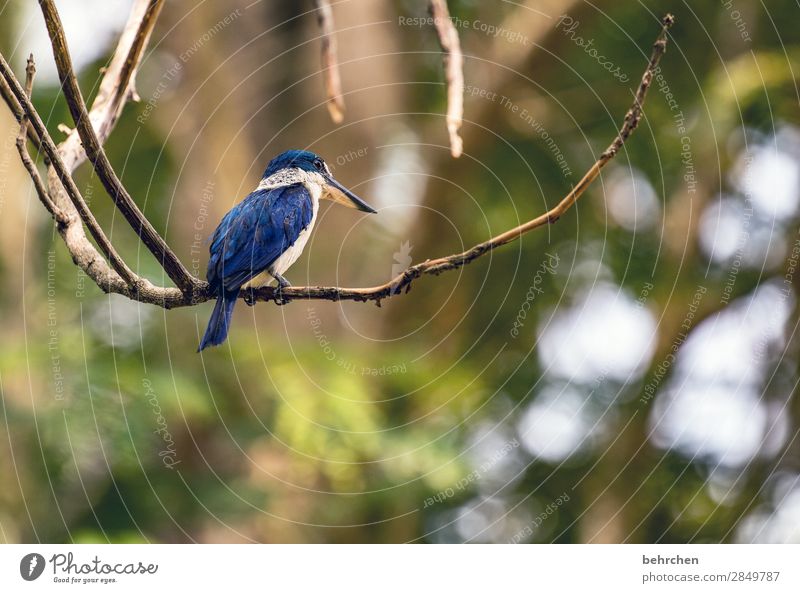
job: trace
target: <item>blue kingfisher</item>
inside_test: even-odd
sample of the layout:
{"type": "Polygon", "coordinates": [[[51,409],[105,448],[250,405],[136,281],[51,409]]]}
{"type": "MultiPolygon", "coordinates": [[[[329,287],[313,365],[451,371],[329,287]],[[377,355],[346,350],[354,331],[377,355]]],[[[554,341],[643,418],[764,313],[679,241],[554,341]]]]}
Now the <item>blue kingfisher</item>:
{"type": "Polygon", "coordinates": [[[289,150],[274,158],[267,167],[257,188],[225,215],[211,238],[210,255],[207,271],[207,280],[217,299],[204,336],[198,348],[198,353],[208,346],[218,345],[225,341],[228,334],[232,312],[241,289],[264,284],[274,278],[281,289],[290,285],[283,275],[302,253],[316,220],[321,199],[326,199],[364,212],[375,213],[374,209],[335,180],[327,164],[317,154],[302,150],[289,150]]]}

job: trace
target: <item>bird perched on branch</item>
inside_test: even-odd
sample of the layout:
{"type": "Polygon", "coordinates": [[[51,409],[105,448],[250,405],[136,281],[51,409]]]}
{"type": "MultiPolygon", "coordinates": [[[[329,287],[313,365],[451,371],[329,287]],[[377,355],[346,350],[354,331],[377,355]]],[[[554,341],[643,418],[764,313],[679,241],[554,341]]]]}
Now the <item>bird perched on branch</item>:
{"type": "Polygon", "coordinates": [[[211,288],[217,295],[217,300],[204,336],[198,348],[198,353],[208,346],[221,344],[226,339],[233,309],[241,288],[261,285],[274,278],[282,289],[290,285],[283,275],[301,254],[315,223],[321,199],[326,199],[364,212],[375,213],[374,209],[335,180],[327,164],[317,155],[309,151],[291,150],[279,155],[270,162],[257,188],[225,215],[213,235],[211,240],[207,279],[211,288]]]}

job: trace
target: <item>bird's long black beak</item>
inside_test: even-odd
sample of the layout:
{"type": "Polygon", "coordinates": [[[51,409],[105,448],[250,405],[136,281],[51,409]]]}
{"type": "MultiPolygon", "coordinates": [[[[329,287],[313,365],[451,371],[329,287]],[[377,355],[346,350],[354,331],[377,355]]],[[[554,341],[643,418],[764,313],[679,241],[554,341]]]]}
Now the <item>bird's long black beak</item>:
{"type": "Polygon", "coordinates": [[[343,186],[331,176],[327,176],[328,191],[330,199],[335,202],[364,212],[373,213],[378,212],[348,189],[343,186]]]}

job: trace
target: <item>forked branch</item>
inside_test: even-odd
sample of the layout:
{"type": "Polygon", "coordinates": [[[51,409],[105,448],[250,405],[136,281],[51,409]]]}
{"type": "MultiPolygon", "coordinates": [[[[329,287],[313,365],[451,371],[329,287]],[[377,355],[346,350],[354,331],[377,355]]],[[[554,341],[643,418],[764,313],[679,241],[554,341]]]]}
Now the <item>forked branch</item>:
{"type": "MultiPolygon", "coordinates": [[[[114,55],[103,77],[98,95],[89,111],[78,86],[60,19],[52,0],[39,0],[45,17],[66,99],[77,129],[57,148],[29,98],[33,75],[29,67],[27,93],[0,54],[0,93],[21,126],[18,148],[41,200],[56,221],[58,230],[74,260],[104,291],[121,294],[135,300],[168,308],[194,305],[215,298],[206,283],[192,277],[138,208],[117,177],[102,146],[113,128],[126,101],[134,95],[133,78],[164,0],[137,0],[114,55]],[[177,287],[158,287],[133,273],[120,258],[92,215],[71,177],[71,173],[87,156],[104,185],[133,229],[156,257],[177,287]],[[47,188],[27,153],[25,135],[41,150],[50,165],[47,188]],[[87,239],[82,225],[86,225],[103,255],[87,239]]],[[[643,103],[667,44],[667,33],[674,19],[667,14],[630,108],[626,114],[618,135],[578,183],[554,208],[531,220],[460,253],[423,262],[410,267],[386,284],[367,288],[317,287],[291,287],[279,291],[272,287],[242,290],[240,297],[250,300],[285,302],[301,299],[375,301],[378,305],[382,300],[408,290],[413,281],[425,275],[435,275],[461,267],[539,227],[556,222],[581,196],[607,163],[615,157],[641,120],[643,103]]],[[[460,103],[456,103],[452,120],[448,117],[451,139],[458,138],[456,122],[460,125],[460,103]]],[[[444,2],[431,0],[432,8],[445,6],[444,2]]],[[[453,88],[463,88],[463,80],[454,82],[453,88]]],[[[449,59],[454,58],[451,45],[449,59]]]]}

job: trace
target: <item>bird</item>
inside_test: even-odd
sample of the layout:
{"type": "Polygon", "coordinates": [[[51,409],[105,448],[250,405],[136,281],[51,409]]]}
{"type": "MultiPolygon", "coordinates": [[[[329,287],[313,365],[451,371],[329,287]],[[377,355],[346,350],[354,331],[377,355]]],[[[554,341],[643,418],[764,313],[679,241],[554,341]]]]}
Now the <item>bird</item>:
{"type": "Polygon", "coordinates": [[[224,216],[211,237],[209,251],[210,255],[206,275],[210,290],[216,297],[216,303],[197,351],[224,343],[228,334],[232,313],[241,288],[259,286],[276,279],[279,291],[291,285],[283,275],[300,256],[314,227],[319,208],[319,201],[325,199],[366,213],[376,213],[375,209],[334,179],[330,169],[321,156],[306,150],[287,150],[270,161],[257,187],[224,216]]]}

